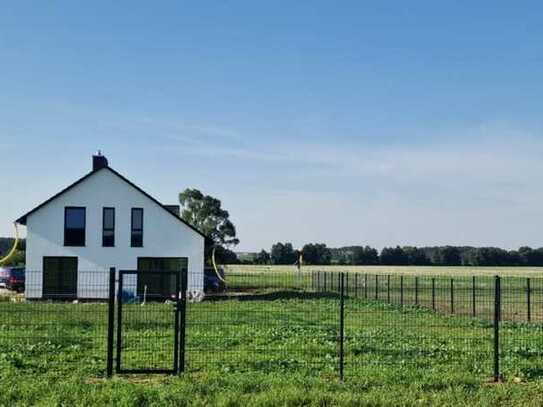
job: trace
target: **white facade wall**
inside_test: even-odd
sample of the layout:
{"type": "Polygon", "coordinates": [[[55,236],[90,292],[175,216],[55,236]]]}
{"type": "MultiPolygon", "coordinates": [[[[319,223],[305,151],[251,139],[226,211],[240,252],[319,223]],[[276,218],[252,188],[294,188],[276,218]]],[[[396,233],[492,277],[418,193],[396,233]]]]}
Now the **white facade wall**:
{"type": "Polygon", "coordinates": [[[27,217],[26,268],[26,298],[40,298],[42,294],[42,273],[44,256],[78,256],[78,298],[106,298],[108,294],[108,268],[136,270],[138,257],[188,257],[188,290],[203,290],[204,248],[204,238],[182,222],[177,220],[162,207],[106,168],[98,171],[27,217]],[[64,210],[66,206],[79,206],[86,207],[86,247],[64,247],[64,210]],[[115,207],[115,247],[102,247],[102,207],[115,207]],[[130,246],[131,228],[131,210],[134,207],[144,208],[143,247],[135,248],[130,246]]]}

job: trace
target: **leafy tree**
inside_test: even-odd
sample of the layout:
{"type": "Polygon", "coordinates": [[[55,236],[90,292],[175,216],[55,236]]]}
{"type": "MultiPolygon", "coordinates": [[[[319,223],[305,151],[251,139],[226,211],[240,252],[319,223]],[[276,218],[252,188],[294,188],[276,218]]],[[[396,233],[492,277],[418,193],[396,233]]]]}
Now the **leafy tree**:
{"type": "Polygon", "coordinates": [[[356,246],[352,248],[352,259],[351,264],[356,265],[375,265],[379,264],[379,256],[377,250],[368,246],[363,247],[361,246],[356,246]]]}
{"type": "Polygon", "coordinates": [[[266,251],[265,250],[261,250],[261,252],[257,254],[257,255],[255,258],[255,264],[265,265],[270,264],[271,258],[270,259],[270,254],[266,251]]]}
{"type": "MultiPolygon", "coordinates": [[[[7,267],[11,266],[24,266],[25,262],[25,251],[26,243],[25,239],[20,239],[16,250],[13,256],[9,259],[10,260],[2,265],[7,267]]],[[[13,246],[15,239],[13,238],[0,238],[0,258],[6,256],[13,246]]]]}
{"type": "Polygon", "coordinates": [[[407,246],[402,249],[407,257],[407,264],[415,266],[422,266],[431,264],[430,260],[427,256],[425,251],[420,248],[407,246]]]}
{"type": "MultiPolygon", "coordinates": [[[[13,256],[5,263],[1,266],[7,267],[14,266],[24,266],[25,264],[25,251],[20,250],[16,250],[13,256]]],[[[0,255],[1,258],[4,255],[0,255]]]]}
{"type": "Polygon", "coordinates": [[[216,247],[215,258],[218,263],[223,264],[239,264],[240,262],[236,253],[233,251],[225,247],[218,245],[216,247]]]}
{"type": "Polygon", "coordinates": [[[521,247],[518,252],[520,259],[520,263],[525,266],[543,266],[543,248],[535,249],[528,247],[521,247]]]}
{"type": "Polygon", "coordinates": [[[461,253],[458,247],[448,246],[438,248],[435,252],[432,260],[435,265],[448,266],[459,266],[462,264],[462,260],[461,253]]]}
{"type": "Polygon", "coordinates": [[[220,200],[208,195],[204,195],[200,190],[187,188],[179,194],[179,201],[182,206],[181,217],[187,222],[204,233],[208,237],[210,241],[206,241],[205,250],[206,259],[210,257],[213,246],[217,246],[216,259],[219,263],[225,263],[234,258],[227,248],[237,245],[239,241],[236,236],[236,229],[234,225],[230,220],[228,211],[222,208],[220,200]]]}
{"type": "Polygon", "coordinates": [[[331,264],[340,265],[348,265],[352,264],[352,247],[342,247],[340,248],[329,248],[331,255],[331,264]]]}
{"type": "Polygon", "coordinates": [[[382,250],[380,258],[380,263],[383,265],[408,265],[408,260],[407,256],[404,251],[401,247],[397,246],[396,248],[388,248],[386,247],[382,250]]]}
{"type": "Polygon", "coordinates": [[[303,257],[303,262],[307,264],[314,265],[327,265],[331,264],[331,252],[329,248],[327,248],[326,244],[321,244],[317,243],[315,244],[308,244],[304,245],[302,249],[303,257]]]}
{"type": "MultiPolygon", "coordinates": [[[[2,257],[8,253],[11,249],[12,248],[15,241],[15,239],[13,238],[6,238],[0,237],[0,257],[2,257]]],[[[25,239],[20,239],[18,245],[17,250],[25,251],[26,242],[25,239]]]]}
{"type": "Polygon", "coordinates": [[[297,258],[296,252],[295,252],[291,243],[284,243],[278,242],[272,246],[271,253],[270,255],[272,264],[281,265],[291,265],[296,262],[297,258]]]}

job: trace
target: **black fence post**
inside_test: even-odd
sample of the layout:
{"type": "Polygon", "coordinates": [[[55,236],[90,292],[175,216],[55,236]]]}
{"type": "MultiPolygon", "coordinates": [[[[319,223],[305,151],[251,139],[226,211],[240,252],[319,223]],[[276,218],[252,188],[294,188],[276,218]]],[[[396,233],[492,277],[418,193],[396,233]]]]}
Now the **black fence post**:
{"type": "Polygon", "coordinates": [[[526,282],[527,286],[527,296],[526,298],[527,302],[527,318],[528,322],[531,322],[531,283],[530,278],[527,278],[526,282]]]}
{"type": "Polygon", "coordinates": [[[391,304],[390,303],[390,299],[391,301],[390,294],[390,275],[387,275],[387,303],[391,304]]]}
{"type": "Polygon", "coordinates": [[[106,373],[108,378],[112,377],[113,371],[113,361],[114,329],[115,296],[115,268],[111,267],[109,271],[109,287],[108,310],[108,326],[107,349],[107,360],[106,373]]]}
{"type": "Polygon", "coordinates": [[[181,290],[179,298],[180,298],[180,324],[179,347],[179,358],[178,367],[179,373],[183,373],[185,370],[186,342],[186,325],[187,303],[187,296],[188,282],[187,280],[188,270],[184,269],[181,274],[181,290]]]}
{"type": "Polygon", "coordinates": [[[364,274],[364,296],[367,300],[368,296],[368,274],[364,274]]]}
{"type": "Polygon", "coordinates": [[[476,315],[476,277],[474,276],[472,276],[472,316],[475,317],[476,315]]]}
{"type": "Polygon", "coordinates": [[[115,362],[116,368],[116,373],[120,372],[121,368],[121,364],[122,334],[122,305],[123,297],[122,299],[123,283],[123,274],[121,269],[118,274],[117,299],[117,312],[116,341],[116,358],[115,362]]]}
{"type": "Polygon", "coordinates": [[[419,296],[418,294],[419,290],[419,286],[418,281],[419,283],[418,276],[415,276],[415,305],[419,306],[419,296]]]}
{"type": "Polygon", "coordinates": [[[320,282],[320,271],[317,271],[316,278],[316,292],[320,292],[321,291],[320,282]]]}
{"type": "Polygon", "coordinates": [[[325,271],[323,276],[324,280],[323,282],[324,287],[323,291],[326,292],[327,286],[327,272],[325,271]]]}
{"type": "Polygon", "coordinates": [[[501,381],[500,366],[499,336],[499,327],[501,315],[501,281],[499,276],[495,276],[495,282],[494,305],[494,381],[497,382],[501,381]]]}
{"type": "Polygon", "coordinates": [[[340,381],[344,381],[344,274],[342,271],[340,274],[340,327],[339,337],[340,335],[339,342],[339,371],[340,381]]]}
{"type": "Polygon", "coordinates": [[[375,278],[375,300],[378,300],[378,294],[379,282],[378,277],[379,277],[376,273],[375,278]]]}
{"type": "Polygon", "coordinates": [[[454,314],[454,279],[451,278],[450,283],[450,310],[451,314],[454,314]]]}
{"type": "Polygon", "coordinates": [[[404,287],[403,280],[403,275],[401,275],[400,278],[400,305],[403,306],[404,300],[404,294],[403,285],[404,287]]]}
{"type": "Polygon", "coordinates": [[[175,282],[176,298],[174,306],[175,314],[175,318],[174,327],[175,331],[174,338],[175,347],[174,352],[174,369],[173,367],[174,374],[178,375],[180,372],[180,368],[179,364],[180,360],[179,353],[181,348],[180,341],[180,323],[181,303],[180,299],[181,291],[181,276],[182,270],[174,274],[175,278],[175,282]]]}
{"type": "Polygon", "coordinates": [[[434,311],[436,310],[435,297],[435,278],[433,277],[431,281],[431,288],[432,292],[431,297],[432,295],[432,310],[434,311]]]}

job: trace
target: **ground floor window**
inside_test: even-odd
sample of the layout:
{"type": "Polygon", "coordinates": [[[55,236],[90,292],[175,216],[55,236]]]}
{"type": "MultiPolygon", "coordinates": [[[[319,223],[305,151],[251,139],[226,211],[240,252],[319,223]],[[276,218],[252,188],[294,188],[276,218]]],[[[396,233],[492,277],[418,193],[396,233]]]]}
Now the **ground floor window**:
{"type": "Polygon", "coordinates": [[[158,298],[158,299],[175,297],[177,292],[175,275],[163,272],[174,271],[179,271],[186,272],[188,267],[188,259],[181,257],[177,258],[167,257],[140,257],[138,260],[138,271],[144,271],[138,276],[137,289],[138,296],[146,295],[148,299],[158,298]]]}
{"type": "Polygon", "coordinates": [[[78,261],[77,257],[43,257],[43,296],[46,297],[68,298],[77,297],[77,287],[78,261]]]}

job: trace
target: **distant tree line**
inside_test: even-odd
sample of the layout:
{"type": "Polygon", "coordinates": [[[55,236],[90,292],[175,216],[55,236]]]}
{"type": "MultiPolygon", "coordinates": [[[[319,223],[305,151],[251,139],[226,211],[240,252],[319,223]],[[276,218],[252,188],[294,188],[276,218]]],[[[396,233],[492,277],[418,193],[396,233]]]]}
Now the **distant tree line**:
{"type": "MultiPolygon", "coordinates": [[[[374,248],[367,246],[349,246],[337,248],[329,248],[323,243],[307,243],[301,249],[304,264],[311,265],[378,265],[401,266],[466,266],[483,267],[488,266],[499,267],[503,266],[516,267],[522,266],[543,267],[543,248],[522,247],[517,250],[508,250],[492,247],[450,246],[420,247],[408,246],[385,247],[379,252],[374,248]]],[[[293,248],[292,243],[284,242],[278,242],[272,246],[271,251],[262,250],[249,260],[240,261],[234,252],[222,246],[217,246],[216,260],[221,264],[234,264],[239,263],[250,264],[293,265],[298,261],[300,251],[293,248]]],[[[24,265],[25,251],[25,240],[21,238],[16,255],[7,265],[24,265]]],[[[0,238],[0,257],[4,256],[13,246],[14,238],[0,238]]]]}
{"type": "MultiPolygon", "coordinates": [[[[374,248],[367,246],[352,246],[337,248],[328,248],[324,243],[310,243],[303,246],[301,250],[304,264],[313,265],[379,265],[402,266],[472,266],[477,267],[492,266],[496,267],[507,266],[513,267],[524,266],[543,266],[543,248],[533,249],[529,247],[522,247],[517,250],[506,250],[499,248],[491,247],[449,246],[421,247],[407,246],[385,247],[379,252],[374,248]]],[[[297,261],[299,253],[290,242],[278,242],[272,246],[270,252],[263,250],[250,260],[245,260],[244,263],[255,264],[292,265],[297,261]]]]}

